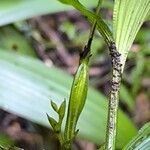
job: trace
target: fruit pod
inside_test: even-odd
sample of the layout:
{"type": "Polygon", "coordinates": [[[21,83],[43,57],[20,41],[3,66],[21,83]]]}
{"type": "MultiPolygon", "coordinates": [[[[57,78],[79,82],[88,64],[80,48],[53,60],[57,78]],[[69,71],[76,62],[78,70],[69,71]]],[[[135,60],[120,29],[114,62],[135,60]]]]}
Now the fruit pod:
{"type": "Polygon", "coordinates": [[[66,124],[65,129],[65,140],[68,142],[74,138],[76,134],[76,126],[77,122],[85,104],[86,99],[87,95],[88,87],[88,82],[89,78],[88,71],[89,67],[88,66],[89,61],[89,57],[85,57],[87,58],[81,59],[80,64],[76,73],[74,77],[74,79],[71,90],[69,101],[68,111],[66,124]]]}

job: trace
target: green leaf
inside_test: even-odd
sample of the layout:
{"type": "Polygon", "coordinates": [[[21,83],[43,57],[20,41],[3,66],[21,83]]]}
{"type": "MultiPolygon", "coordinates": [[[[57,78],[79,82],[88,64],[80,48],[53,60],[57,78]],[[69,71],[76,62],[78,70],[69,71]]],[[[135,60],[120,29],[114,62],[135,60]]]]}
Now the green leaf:
{"type": "Polygon", "coordinates": [[[58,113],[61,119],[63,119],[65,114],[66,106],[66,101],[63,101],[58,111],[58,113]]]}
{"type": "Polygon", "coordinates": [[[138,93],[141,87],[142,77],[143,73],[145,69],[145,63],[146,65],[145,61],[145,58],[143,54],[142,53],[138,53],[137,55],[136,62],[137,62],[135,67],[133,69],[131,73],[131,77],[132,87],[131,91],[133,96],[134,96],[135,98],[138,93]]]}
{"type": "MultiPolygon", "coordinates": [[[[56,118],[58,117],[56,113],[49,107],[49,99],[52,99],[55,103],[60,104],[63,102],[61,100],[65,98],[68,99],[72,81],[72,77],[60,70],[53,67],[49,68],[47,67],[41,62],[37,60],[26,57],[23,57],[16,54],[10,53],[5,52],[0,50],[0,97],[0,108],[5,110],[16,114],[46,127],[50,127],[46,115],[47,112],[51,117],[56,118]]],[[[104,143],[107,120],[107,99],[101,94],[92,88],[90,88],[88,93],[88,97],[86,103],[85,108],[82,113],[77,127],[80,131],[78,135],[83,138],[94,142],[98,144],[104,143]]],[[[117,142],[117,147],[121,148],[135,135],[137,131],[131,120],[121,111],[119,111],[118,133],[117,142]]]]}
{"type": "MultiPolygon", "coordinates": [[[[56,0],[20,0],[0,0],[0,26],[10,23],[11,23],[18,20],[22,20],[30,18],[34,16],[42,15],[50,13],[54,13],[57,12],[71,9],[72,8],[65,6],[67,5],[63,5],[56,0]]],[[[92,1],[82,0],[85,5],[90,7],[96,5],[96,1],[92,1]]]]}
{"type": "Polygon", "coordinates": [[[51,100],[51,105],[54,111],[57,112],[58,112],[58,109],[57,104],[52,101],[51,100]]]}
{"type": "Polygon", "coordinates": [[[121,84],[120,95],[120,99],[121,97],[122,102],[126,104],[128,109],[129,109],[130,112],[133,112],[134,110],[135,105],[134,98],[133,99],[132,95],[128,89],[125,85],[121,84]]]}
{"type": "Polygon", "coordinates": [[[47,116],[47,117],[49,121],[49,122],[52,127],[54,131],[58,131],[59,130],[57,121],[48,115],[47,116]]]}
{"type": "Polygon", "coordinates": [[[141,130],[139,130],[138,134],[132,139],[127,146],[125,146],[123,150],[149,150],[150,148],[150,123],[146,123],[148,124],[144,125],[141,130]]]}
{"type": "Polygon", "coordinates": [[[149,21],[150,20],[150,16],[149,14],[146,18],[146,21],[149,21]]]}
{"type": "Polygon", "coordinates": [[[138,3],[137,0],[115,0],[114,10],[113,19],[113,28],[114,36],[118,50],[122,54],[121,61],[124,67],[127,55],[136,36],[136,35],[146,18],[150,13],[150,0],[138,0],[138,3]]]}
{"type": "Polygon", "coordinates": [[[10,25],[8,26],[7,26],[0,28],[0,47],[6,50],[6,49],[10,51],[13,51],[19,54],[27,55],[32,57],[36,57],[36,55],[32,47],[27,39],[18,31],[11,25],[10,25]]]}

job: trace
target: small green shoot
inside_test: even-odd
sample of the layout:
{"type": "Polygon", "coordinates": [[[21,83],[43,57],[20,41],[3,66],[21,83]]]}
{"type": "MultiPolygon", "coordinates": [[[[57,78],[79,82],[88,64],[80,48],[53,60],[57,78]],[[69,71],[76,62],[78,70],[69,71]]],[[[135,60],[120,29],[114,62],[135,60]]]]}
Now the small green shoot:
{"type": "Polygon", "coordinates": [[[58,139],[60,143],[61,148],[63,147],[64,141],[64,140],[61,129],[62,129],[62,123],[64,118],[66,106],[66,101],[64,100],[58,109],[57,104],[52,101],[51,102],[51,106],[56,113],[57,113],[59,118],[58,121],[57,121],[51,117],[47,114],[48,119],[50,124],[51,125],[54,132],[55,132],[56,136],[58,139]]]}

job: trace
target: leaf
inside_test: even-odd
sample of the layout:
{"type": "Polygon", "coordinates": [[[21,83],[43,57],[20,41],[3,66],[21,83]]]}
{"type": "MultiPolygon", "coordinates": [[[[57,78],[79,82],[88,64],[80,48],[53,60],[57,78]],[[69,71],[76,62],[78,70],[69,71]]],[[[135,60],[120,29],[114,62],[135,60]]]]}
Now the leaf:
{"type": "Polygon", "coordinates": [[[148,124],[144,125],[141,130],[139,130],[138,134],[131,140],[127,146],[125,146],[123,150],[149,150],[150,148],[150,123],[146,123],[148,124]]]}
{"type": "Polygon", "coordinates": [[[132,93],[131,95],[128,89],[125,85],[122,84],[121,86],[120,93],[120,97],[123,103],[124,103],[129,107],[127,108],[131,111],[129,112],[133,112],[134,110],[135,105],[134,100],[132,96],[132,93]]]}
{"type": "Polygon", "coordinates": [[[146,21],[149,21],[150,20],[150,16],[149,14],[146,18],[146,21]]]}
{"type": "Polygon", "coordinates": [[[145,20],[148,15],[150,15],[150,0],[138,0],[138,3],[137,0],[115,0],[114,10],[113,17],[113,28],[114,36],[118,50],[122,54],[121,61],[124,67],[127,55],[136,36],[141,26],[145,20]]]}
{"type": "Polygon", "coordinates": [[[145,69],[145,63],[146,65],[145,61],[145,58],[143,54],[142,53],[138,53],[136,58],[136,62],[137,62],[135,67],[133,69],[131,73],[132,88],[131,91],[133,96],[134,96],[135,98],[138,93],[141,87],[142,77],[143,73],[145,69]]]}
{"type": "Polygon", "coordinates": [[[51,105],[54,111],[57,112],[58,112],[58,109],[57,104],[52,101],[51,100],[51,105]]]}
{"type": "Polygon", "coordinates": [[[36,55],[28,40],[18,31],[11,25],[10,25],[8,26],[7,26],[0,28],[0,47],[6,50],[6,49],[10,51],[14,51],[19,54],[22,54],[27,55],[32,57],[36,57],[36,55]]]}
{"type": "Polygon", "coordinates": [[[60,117],[61,121],[64,117],[66,108],[66,101],[63,101],[58,111],[58,113],[60,117]]]}
{"type": "Polygon", "coordinates": [[[48,115],[47,116],[47,117],[49,121],[50,124],[55,132],[58,131],[59,131],[58,125],[57,121],[48,115]]]}
{"type": "MultiPolygon", "coordinates": [[[[0,108],[18,115],[44,126],[49,127],[49,123],[47,119],[46,114],[47,112],[52,118],[57,118],[57,114],[53,110],[49,108],[49,99],[52,99],[55,103],[60,104],[63,102],[61,100],[65,98],[68,99],[71,85],[72,79],[69,75],[60,70],[53,67],[49,68],[44,65],[44,64],[37,60],[26,57],[23,57],[16,54],[10,53],[5,52],[0,50],[0,97],[0,108]]],[[[80,137],[94,142],[98,144],[104,143],[107,120],[107,102],[105,97],[101,94],[92,88],[90,88],[88,93],[88,97],[86,103],[85,108],[82,113],[77,128],[80,130],[79,135],[80,137]]],[[[135,135],[137,131],[131,120],[121,111],[119,111],[119,117],[118,130],[117,147],[121,148],[135,135]]]]}
{"type": "MultiPolygon", "coordinates": [[[[57,12],[71,9],[72,8],[65,6],[67,5],[63,5],[56,0],[20,0],[12,0],[14,1],[8,0],[0,0],[0,26],[11,23],[15,21],[22,20],[30,18],[34,16],[42,15],[50,13],[54,13],[57,12]]],[[[85,5],[90,7],[96,5],[96,1],[92,1],[82,0],[85,5]]]]}

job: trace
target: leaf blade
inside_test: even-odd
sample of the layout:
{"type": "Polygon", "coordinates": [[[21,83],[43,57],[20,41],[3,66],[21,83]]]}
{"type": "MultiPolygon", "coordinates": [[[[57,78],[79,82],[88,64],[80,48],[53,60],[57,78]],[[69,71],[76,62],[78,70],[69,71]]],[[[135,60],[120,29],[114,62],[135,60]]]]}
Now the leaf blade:
{"type": "MultiPolygon", "coordinates": [[[[22,20],[30,18],[34,16],[42,15],[50,13],[53,13],[66,10],[70,10],[71,8],[61,4],[56,0],[35,0],[12,0],[14,1],[6,0],[1,0],[0,3],[0,26],[5,25],[11,23],[15,21],[22,20]]],[[[83,0],[83,2],[86,6],[90,7],[95,5],[96,3],[96,1],[88,1],[88,4],[86,0],[83,0]]]]}
{"type": "Polygon", "coordinates": [[[148,150],[150,147],[150,123],[145,124],[142,128],[141,128],[136,136],[125,146],[123,150],[132,150],[130,149],[139,150],[148,150]]]}
{"type": "Polygon", "coordinates": [[[137,1],[135,0],[115,0],[114,12],[113,17],[113,24],[114,36],[118,50],[122,55],[121,59],[122,65],[123,63],[123,69],[129,51],[135,38],[137,33],[145,20],[150,13],[150,0],[139,0],[137,4],[137,1]]]}

